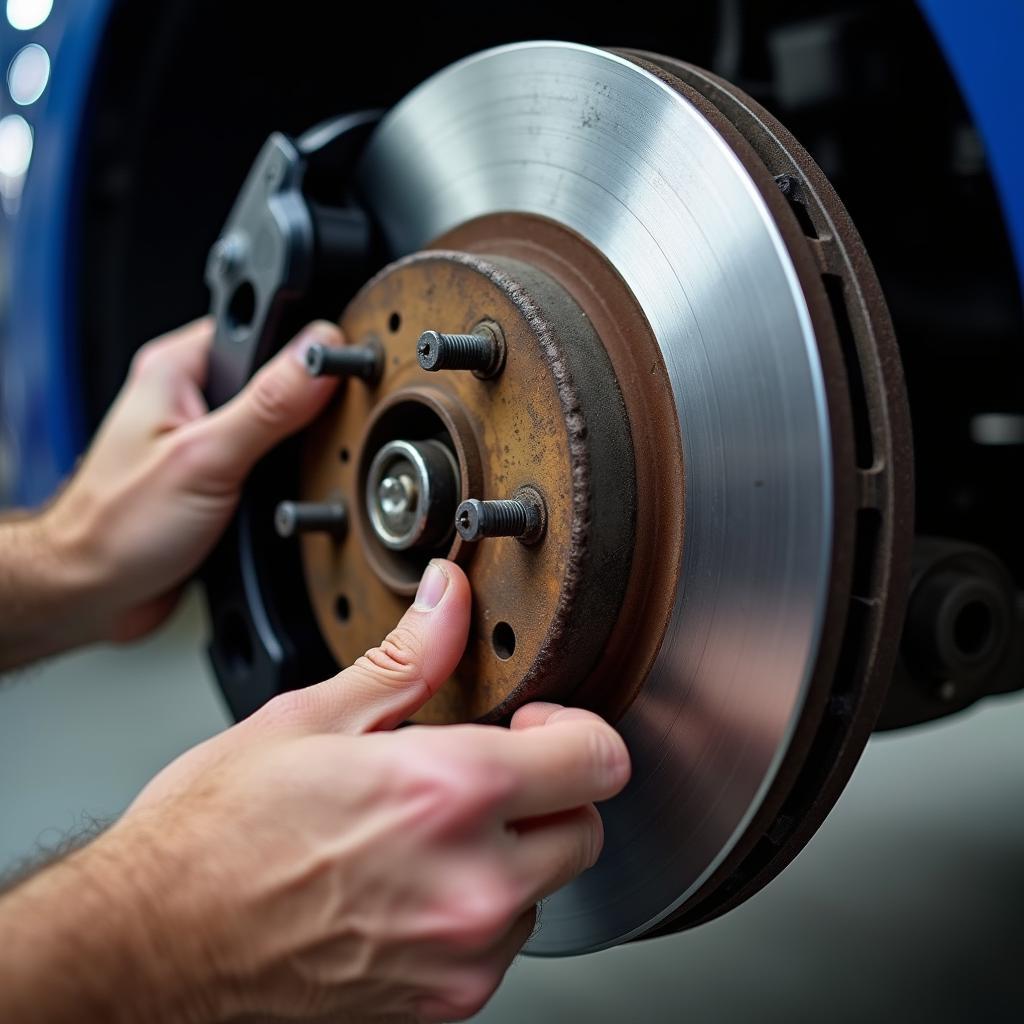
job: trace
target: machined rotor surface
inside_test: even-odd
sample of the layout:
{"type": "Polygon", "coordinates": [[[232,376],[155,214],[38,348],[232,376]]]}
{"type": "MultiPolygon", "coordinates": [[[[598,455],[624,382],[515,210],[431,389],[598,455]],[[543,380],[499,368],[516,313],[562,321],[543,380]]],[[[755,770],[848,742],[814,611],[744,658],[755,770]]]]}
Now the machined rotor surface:
{"type": "MultiPolygon", "coordinates": [[[[531,952],[559,955],[597,949],[646,933],[695,895],[742,835],[772,782],[805,706],[817,656],[832,563],[834,490],[831,427],[818,347],[804,292],[772,213],[736,154],[694,105],[654,74],[615,54],[568,44],[540,43],[505,47],[461,61],[424,83],[387,116],[368,146],[360,171],[363,194],[396,254],[409,253],[477,218],[508,212],[550,218],[579,234],[607,258],[633,293],[658,341],[676,403],[685,461],[685,534],[678,591],[663,643],[638,695],[618,722],[633,756],[634,778],[624,794],[603,806],[606,847],[596,867],[548,901],[531,952]]],[[[640,508],[638,516],[658,516],[659,508],[640,508]]],[[[637,451],[637,460],[659,458],[653,451],[637,451]]]]}

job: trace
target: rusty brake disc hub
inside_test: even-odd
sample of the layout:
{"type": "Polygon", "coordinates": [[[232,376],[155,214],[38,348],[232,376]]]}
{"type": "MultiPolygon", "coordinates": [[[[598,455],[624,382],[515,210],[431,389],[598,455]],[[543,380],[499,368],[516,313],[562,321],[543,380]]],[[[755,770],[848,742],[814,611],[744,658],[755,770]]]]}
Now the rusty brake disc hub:
{"type": "MultiPolygon", "coordinates": [[[[466,566],[475,597],[470,645],[454,676],[415,717],[422,722],[496,721],[531,698],[569,699],[591,674],[617,623],[633,564],[637,478],[627,406],[612,363],[591,318],[555,276],[518,255],[439,249],[405,258],[382,271],[352,300],[341,322],[354,345],[379,344],[384,352],[382,376],[371,388],[352,381],[311,431],[304,452],[302,498],[312,504],[336,495],[353,512],[353,533],[343,539],[325,531],[303,537],[303,565],[317,620],[339,663],[348,664],[387,632],[404,610],[430,557],[449,557],[466,566]],[[492,536],[473,544],[460,535],[480,527],[476,505],[526,505],[524,536],[492,536]],[[485,350],[480,368],[427,368],[447,340],[478,338],[487,350],[486,336],[503,349],[499,360],[485,350]],[[461,532],[456,531],[456,513],[463,504],[461,532]]],[[[679,430],[672,420],[660,427],[670,439],[679,430]]],[[[647,338],[647,358],[657,358],[653,339],[647,338]]],[[[583,242],[563,237],[563,245],[583,248],[583,242]]]]}

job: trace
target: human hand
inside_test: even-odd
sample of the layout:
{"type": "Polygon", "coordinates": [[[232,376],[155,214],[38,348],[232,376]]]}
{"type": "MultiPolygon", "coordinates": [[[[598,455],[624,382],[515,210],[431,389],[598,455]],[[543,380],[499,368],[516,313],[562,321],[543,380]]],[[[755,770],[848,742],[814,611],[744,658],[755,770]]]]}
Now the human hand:
{"type": "Polygon", "coordinates": [[[627,750],[615,731],[591,713],[537,704],[519,711],[512,730],[491,726],[412,727],[388,733],[426,700],[452,672],[464,649],[470,609],[469,583],[455,564],[434,561],[426,573],[415,602],[386,641],[330,681],[280,696],[242,723],[185,754],[152,781],[117,825],[83,852],[122,866],[119,882],[146,911],[133,936],[132,949],[160,951],[137,969],[148,991],[189,993],[188,1020],[220,1020],[243,1016],[297,1019],[446,1021],[470,1017],[487,1001],[535,925],[535,903],[593,864],[602,844],[601,822],[592,802],[617,794],[630,775],[627,750]]]}
{"type": "Polygon", "coordinates": [[[182,583],[197,569],[231,519],[245,478],[261,455],[312,420],[331,396],[337,380],[310,377],[303,367],[303,354],[311,343],[342,344],[339,328],[325,322],[313,323],[253,377],[235,399],[209,413],[203,394],[214,323],[206,318],[146,344],[136,355],[128,378],[76,473],[38,522],[44,543],[60,559],[62,587],[74,593],[76,639],[130,639],[154,629],[174,607],[182,583]]]}

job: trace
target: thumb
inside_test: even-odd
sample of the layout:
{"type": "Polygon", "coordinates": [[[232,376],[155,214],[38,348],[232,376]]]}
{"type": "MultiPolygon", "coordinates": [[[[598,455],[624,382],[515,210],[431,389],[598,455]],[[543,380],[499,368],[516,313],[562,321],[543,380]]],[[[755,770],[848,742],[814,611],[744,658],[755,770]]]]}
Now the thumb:
{"type": "Polygon", "coordinates": [[[319,730],[358,734],[395,728],[423,705],[450,676],[464,653],[469,626],[471,595],[468,581],[462,570],[452,562],[436,559],[430,562],[421,580],[414,602],[384,641],[329,681],[295,692],[293,696],[306,704],[304,716],[319,730]]]}
{"type": "Polygon", "coordinates": [[[546,724],[561,712],[569,710],[561,704],[537,701],[522,706],[516,710],[511,719],[509,727],[513,730],[521,730],[541,726],[546,724]]]}
{"type": "Polygon", "coordinates": [[[310,376],[305,367],[305,354],[312,344],[335,346],[343,344],[343,337],[338,327],[325,321],[317,321],[309,325],[253,376],[244,389],[223,406],[209,414],[195,425],[206,437],[205,449],[217,463],[211,468],[222,481],[239,486],[257,460],[287,437],[308,424],[323,408],[337,387],[337,378],[310,376]]]}

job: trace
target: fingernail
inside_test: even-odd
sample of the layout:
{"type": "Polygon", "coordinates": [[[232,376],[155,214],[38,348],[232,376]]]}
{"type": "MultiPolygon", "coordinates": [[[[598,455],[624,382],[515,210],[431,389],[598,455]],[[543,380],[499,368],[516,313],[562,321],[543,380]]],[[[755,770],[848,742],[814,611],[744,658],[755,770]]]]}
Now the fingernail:
{"type": "Polygon", "coordinates": [[[306,353],[313,344],[331,345],[335,339],[335,331],[327,329],[327,324],[311,324],[302,330],[288,345],[289,352],[304,369],[306,365],[306,353]]]}
{"type": "Polygon", "coordinates": [[[434,561],[430,561],[422,577],[416,595],[414,606],[421,610],[430,610],[437,606],[443,597],[449,582],[448,574],[434,561]]]}

